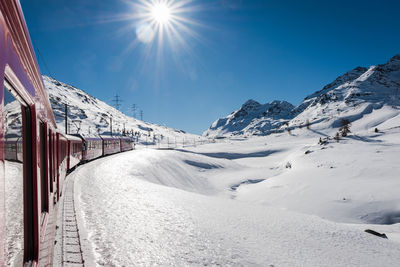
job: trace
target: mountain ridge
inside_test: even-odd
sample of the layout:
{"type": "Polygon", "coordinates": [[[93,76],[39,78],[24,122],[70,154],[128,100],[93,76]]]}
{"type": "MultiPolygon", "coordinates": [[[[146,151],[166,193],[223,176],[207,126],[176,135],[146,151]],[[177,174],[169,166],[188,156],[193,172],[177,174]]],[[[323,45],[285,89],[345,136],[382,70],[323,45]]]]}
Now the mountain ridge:
{"type": "Polygon", "coordinates": [[[136,133],[149,141],[149,138],[156,138],[160,139],[165,138],[198,138],[198,135],[189,134],[181,130],[174,129],[151,123],[142,121],[138,119],[130,117],[99,99],[90,95],[84,91],[73,86],[59,81],[53,78],[47,76],[43,76],[43,81],[49,97],[58,128],[64,132],[65,126],[65,104],[68,104],[68,134],[79,134],[84,136],[103,135],[110,135],[111,131],[110,123],[112,122],[113,135],[120,135],[124,134],[129,135],[136,133]]]}
{"type": "MultiPolygon", "coordinates": [[[[400,54],[396,54],[386,63],[368,67],[357,67],[341,75],[321,89],[305,97],[303,101],[297,106],[290,109],[289,114],[286,113],[289,106],[284,104],[285,113],[283,114],[256,112],[256,109],[263,105],[254,100],[248,100],[242,107],[225,117],[216,120],[202,135],[208,137],[238,135],[248,136],[255,135],[266,135],[283,130],[283,126],[288,129],[300,128],[307,124],[315,125],[318,129],[335,128],[340,127],[340,121],[345,118],[353,122],[362,118],[366,115],[385,106],[391,107],[393,112],[392,117],[398,115],[398,107],[400,107],[400,54]],[[253,109],[253,113],[248,113],[243,107],[250,104],[253,109]],[[242,123],[241,127],[236,126],[238,121],[242,123]],[[234,121],[232,115],[236,116],[234,121]]],[[[264,105],[280,102],[275,100],[264,105]]]]}

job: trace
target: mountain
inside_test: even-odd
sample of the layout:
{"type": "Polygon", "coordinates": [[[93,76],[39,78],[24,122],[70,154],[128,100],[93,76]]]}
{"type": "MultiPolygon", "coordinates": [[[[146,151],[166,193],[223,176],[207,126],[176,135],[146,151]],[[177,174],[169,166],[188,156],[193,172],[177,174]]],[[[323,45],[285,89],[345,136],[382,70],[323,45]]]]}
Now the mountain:
{"type": "MultiPolygon", "coordinates": [[[[351,123],[356,122],[356,128],[367,130],[376,127],[390,119],[399,119],[400,109],[400,55],[396,55],[386,63],[368,68],[358,67],[340,76],[334,81],[324,87],[320,90],[306,97],[298,106],[291,109],[288,114],[287,108],[280,116],[262,116],[263,113],[256,112],[257,106],[255,104],[255,111],[245,115],[246,120],[240,120],[242,124],[239,131],[236,125],[237,121],[232,118],[234,114],[240,113],[243,107],[224,118],[222,118],[213,123],[209,129],[202,134],[205,136],[228,135],[257,135],[261,134],[265,135],[275,131],[283,131],[282,124],[291,129],[300,128],[307,124],[311,125],[315,129],[334,129],[338,127],[343,119],[348,119],[351,123]],[[259,127],[252,127],[256,125],[259,127]]],[[[286,104],[285,108],[291,107],[286,104]]]]}
{"type": "Polygon", "coordinates": [[[396,55],[387,62],[387,63],[367,68],[358,67],[351,71],[339,77],[332,83],[326,86],[321,90],[307,96],[301,104],[293,110],[294,117],[290,124],[294,127],[304,124],[308,120],[318,128],[337,127],[340,125],[340,121],[344,118],[348,119],[351,123],[367,117],[367,115],[373,113],[377,124],[367,124],[363,127],[376,127],[381,121],[395,117],[399,114],[400,100],[400,55],[396,55]]]}
{"type": "Polygon", "coordinates": [[[46,76],[43,76],[43,81],[48,93],[50,102],[52,106],[57,125],[61,132],[65,132],[65,104],[67,104],[68,124],[68,134],[80,134],[84,136],[104,134],[109,136],[110,132],[110,123],[112,117],[112,123],[113,135],[121,134],[125,131],[126,133],[137,132],[141,135],[143,140],[151,136],[173,138],[199,138],[196,135],[188,134],[183,131],[170,128],[146,122],[130,117],[126,115],[102,101],[90,95],[79,89],[46,76]]]}
{"type": "Polygon", "coordinates": [[[241,106],[242,107],[224,118],[219,119],[213,123],[209,129],[202,135],[211,137],[214,136],[219,136],[228,134],[237,135],[262,135],[269,134],[272,130],[277,128],[288,122],[292,118],[291,110],[295,109],[293,105],[285,101],[278,101],[276,100],[266,104],[261,104],[253,100],[249,100],[241,106]]]}

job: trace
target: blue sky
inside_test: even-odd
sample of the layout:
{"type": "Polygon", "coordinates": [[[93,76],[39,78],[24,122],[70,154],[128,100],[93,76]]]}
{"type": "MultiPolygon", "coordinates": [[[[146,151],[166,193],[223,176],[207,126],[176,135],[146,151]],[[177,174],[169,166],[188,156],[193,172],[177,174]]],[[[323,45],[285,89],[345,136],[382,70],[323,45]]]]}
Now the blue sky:
{"type": "Polygon", "coordinates": [[[189,22],[182,22],[186,29],[176,27],[177,35],[173,35],[170,42],[166,39],[159,43],[156,36],[150,44],[137,41],[136,28],[141,21],[134,17],[142,12],[137,8],[137,1],[123,0],[20,0],[31,36],[48,66],[39,58],[40,67],[43,74],[52,75],[59,80],[73,85],[110,104],[115,94],[120,95],[123,100],[121,111],[131,116],[129,108],[133,103],[143,110],[144,120],[196,133],[202,133],[218,118],[226,115],[238,108],[248,99],[254,99],[262,103],[278,100],[286,100],[297,106],[306,95],[322,88],[341,74],[358,66],[368,66],[385,62],[400,51],[400,1],[347,1],[219,0],[185,1],[184,10],[178,15],[189,22]]]}

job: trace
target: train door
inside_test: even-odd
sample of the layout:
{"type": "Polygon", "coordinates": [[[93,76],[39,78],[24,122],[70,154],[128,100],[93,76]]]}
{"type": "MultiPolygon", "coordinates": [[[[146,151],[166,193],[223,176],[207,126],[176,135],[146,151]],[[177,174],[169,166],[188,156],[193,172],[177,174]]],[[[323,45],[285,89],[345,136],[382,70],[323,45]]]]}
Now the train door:
{"type": "Polygon", "coordinates": [[[70,168],[70,157],[71,159],[70,155],[71,157],[70,141],[68,140],[67,139],[66,148],[67,150],[66,151],[67,155],[66,153],[67,161],[67,172],[70,168]]]}
{"type": "Polygon", "coordinates": [[[59,134],[57,132],[56,136],[56,140],[55,144],[56,150],[55,154],[56,154],[56,176],[56,183],[57,201],[59,200],[60,194],[60,181],[61,155],[61,142],[59,134]]]}
{"type": "Polygon", "coordinates": [[[48,175],[50,182],[49,181],[50,191],[52,194],[53,190],[53,151],[52,136],[52,132],[53,131],[49,130],[48,140],[49,152],[49,158],[48,156],[49,162],[48,175]]]}
{"type": "Polygon", "coordinates": [[[41,204],[42,220],[42,224],[44,220],[44,213],[46,213],[49,211],[48,198],[48,192],[47,171],[47,147],[46,143],[47,139],[47,132],[46,125],[42,122],[40,122],[40,182],[41,186],[40,190],[41,194],[41,204]]]}
{"type": "MultiPolygon", "coordinates": [[[[53,187],[57,186],[56,185],[56,177],[57,161],[56,157],[57,153],[56,144],[56,135],[57,134],[53,133],[52,138],[52,148],[53,148],[52,153],[53,157],[52,155],[53,164],[52,167],[52,171],[53,183],[52,181],[53,187]]],[[[53,189],[55,193],[56,189],[57,188],[54,188],[53,189]]]]}
{"type": "Polygon", "coordinates": [[[34,256],[34,228],[33,201],[34,197],[33,193],[32,138],[31,112],[29,107],[19,95],[12,85],[5,80],[0,101],[2,103],[3,113],[1,124],[4,124],[4,132],[0,139],[0,143],[15,142],[16,146],[2,146],[6,150],[16,148],[18,157],[9,157],[14,153],[8,153],[4,151],[4,182],[0,190],[0,195],[4,206],[4,213],[0,215],[6,217],[0,221],[5,222],[5,228],[0,230],[4,231],[5,243],[5,264],[8,266],[22,266],[24,262],[33,260],[34,256]]]}

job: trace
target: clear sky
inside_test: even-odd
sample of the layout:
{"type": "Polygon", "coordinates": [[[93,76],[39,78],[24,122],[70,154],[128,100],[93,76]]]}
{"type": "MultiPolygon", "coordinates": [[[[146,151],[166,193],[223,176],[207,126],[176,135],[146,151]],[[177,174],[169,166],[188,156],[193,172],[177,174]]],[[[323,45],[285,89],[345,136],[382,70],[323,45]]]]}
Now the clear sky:
{"type": "Polygon", "coordinates": [[[277,99],[289,101],[296,106],[307,95],[321,88],[341,74],[358,66],[368,66],[383,63],[400,52],[400,1],[392,0],[289,1],[281,0],[184,0],[169,1],[173,7],[169,12],[169,18],[154,21],[154,10],[145,8],[146,0],[20,0],[31,36],[47,64],[39,57],[41,71],[63,82],[71,84],[110,104],[116,93],[123,99],[121,111],[131,116],[130,106],[135,103],[143,112],[143,120],[201,134],[219,117],[225,116],[241,106],[246,100],[251,99],[264,103],[277,99]],[[159,36],[160,26],[160,22],[163,26],[163,40],[159,36]],[[167,32],[165,23],[169,23],[167,32]]]}

